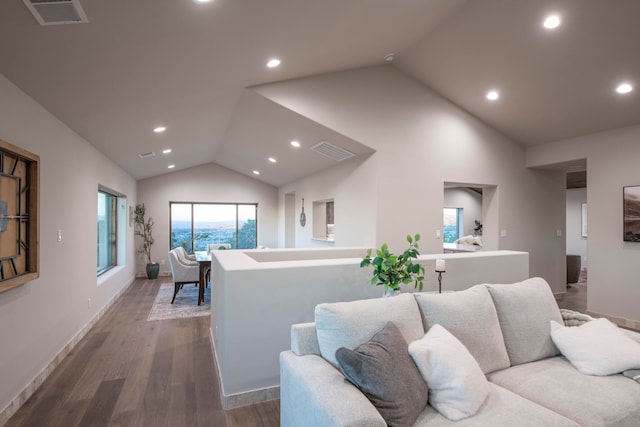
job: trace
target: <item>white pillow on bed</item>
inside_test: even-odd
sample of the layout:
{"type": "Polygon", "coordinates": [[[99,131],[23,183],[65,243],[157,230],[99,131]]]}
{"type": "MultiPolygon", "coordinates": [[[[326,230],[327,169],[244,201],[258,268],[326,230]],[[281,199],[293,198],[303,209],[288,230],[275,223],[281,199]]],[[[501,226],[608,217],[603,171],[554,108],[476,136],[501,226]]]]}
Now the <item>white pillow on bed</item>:
{"type": "Polygon", "coordinates": [[[590,375],[605,376],[619,373],[626,370],[640,368],[640,344],[627,335],[614,324],[605,318],[601,318],[587,322],[580,326],[574,327],[566,327],[554,321],[551,321],[551,338],[560,351],[580,372],[590,375]]]}

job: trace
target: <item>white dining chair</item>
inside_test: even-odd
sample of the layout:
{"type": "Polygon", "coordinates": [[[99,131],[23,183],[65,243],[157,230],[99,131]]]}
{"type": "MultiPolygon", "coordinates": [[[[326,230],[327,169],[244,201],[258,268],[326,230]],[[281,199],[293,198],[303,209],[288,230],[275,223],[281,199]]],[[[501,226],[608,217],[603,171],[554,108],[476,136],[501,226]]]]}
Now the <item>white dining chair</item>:
{"type": "Polygon", "coordinates": [[[197,261],[194,265],[185,263],[180,258],[176,250],[171,250],[168,257],[174,283],[174,294],[171,303],[172,305],[178,292],[185,284],[195,283],[197,285],[200,283],[199,268],[197,261]]]}

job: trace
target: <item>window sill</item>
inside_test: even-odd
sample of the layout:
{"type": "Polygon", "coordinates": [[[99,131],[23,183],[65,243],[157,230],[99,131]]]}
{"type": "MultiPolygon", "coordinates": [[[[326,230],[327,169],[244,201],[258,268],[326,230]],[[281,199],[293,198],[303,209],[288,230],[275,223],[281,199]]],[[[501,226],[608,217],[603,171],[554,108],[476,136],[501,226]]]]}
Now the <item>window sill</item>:
{"type": "Polygon", "coordinates": [[[325,243],[329,243],[333,244],[335,243],[334,239],[330,239],[322,238],[313,237],[312,240],[312,241],[316,241],[325,243]]]}
{"type": "Polygon", "coordinates": [[[101,274],[97,277],[97,285],[98,287],[102,285],[104,283],[108,281],[119,272],[124,269],[124,266],[118,265],[117,265],[101,274]]]}

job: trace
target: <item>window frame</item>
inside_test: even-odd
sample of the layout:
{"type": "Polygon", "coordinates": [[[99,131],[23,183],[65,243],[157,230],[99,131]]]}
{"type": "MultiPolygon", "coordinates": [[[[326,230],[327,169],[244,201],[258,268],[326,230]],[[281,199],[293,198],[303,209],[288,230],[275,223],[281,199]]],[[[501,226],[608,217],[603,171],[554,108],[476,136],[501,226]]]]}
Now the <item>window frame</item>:
{"type": "MultiPolygon", "coordinates": [[[[108,239],[107,246],[110,253],[107,258],[108,262],[105,268],[99,268],[100,252],[101,243],[100,242],[100,232],[98,227],[97,236],[97,275],[98,277],[102,275],[118,265],[118,206],[119,196],[99,186],[98,191],[98,196],[99,198],[101,193],[111,199],[111,206],[109,218],[106,221],[111,223],[111,229],[106,231],[108,232],[107,239],[108,239]]],[[[104,214],[107,215],[106,209],[104,214]]]]}
{"type": "Polygon", "coordinates": [[[234,250],[238,248],[240,231],[241,227],[239,225],[239,206],[253,206],[255,209],[255,248],[241,248],[244,249],[253,249],[257,248],[258,236],[258,211],[259,205],[258,203],[236,202],[200,202],[178,201],[169,201],[169,246],[170,250],[174,249],[173,242],[173,205],[190,205],[191,241],[191,247],[186,249],[188,253],[194,253],[195,237],[195,221],[194,206],[199,205],[210,205],[231,206],[235,206],[235,241],[233,245],[234,250]]]}
{"type": "Polygon", "coordinates": [[[453,243],[459,238],[463,237],[464,229],[463,219],[464,217],[464,209],[459,207],[443,207],[443,218],[444,216],[445,210],[456,210],[456,226],[457,236],[454,242],[446,242],[446,232],[443,225],[443,243],[453,243]]]}

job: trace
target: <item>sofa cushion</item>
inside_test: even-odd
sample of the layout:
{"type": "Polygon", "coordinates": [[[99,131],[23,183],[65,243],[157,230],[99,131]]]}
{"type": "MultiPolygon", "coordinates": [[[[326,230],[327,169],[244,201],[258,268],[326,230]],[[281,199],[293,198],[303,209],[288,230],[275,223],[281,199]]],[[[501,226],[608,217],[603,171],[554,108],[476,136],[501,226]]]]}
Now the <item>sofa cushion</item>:
{"type": "Polygon", "coordinates": [[[477,285],[462,291],[438,294],[430,293],[415,293],[414,295],[422,313],[426,329],[436,324],[440,324],[455,336],[469,351],[476,360],[485,374],[511,366],[509,360],[498,318],[493,301],[485,285],[477,285]]]}
{"type": "Polygon", "coordinates": [[[603,376],[591,376],[582,374],[576,369],[562,356],[558,356],[512,367],[505,370],[492,373],[488,375],[489,380],[549,409],[575,421],[583,427],[613,427],[636,426],[640,425],[640,386],[634,381],[621,375],[603,376]]]}
{"type": "Polygon", "coordinates": [[[633,340],[607,319],[603,318],[590,321],[580,326],[572,327],[566,327],[551,320],[551,333],[552,339],[561,352],[580,372],[590,375],[609,375],[632,369],[640,369],[640,344],[633,340]]]}
{"type": "Polygon", "coordinates": [[[509,358],[512,366],[554,356],[559,353],[551,338],[549,321],[553,320],[559,323],[563,323],[562,316],[548,283],[543,278],[532,278],[522,282],[511,284],[499,284],[487,285],[494,302],[509,358]]]}
{"type": "Polygon", "coordinates": [[[489,392],[489,386],[484,374],[476,361],[463,344],[442,326],[438,324],[431,327],[424,337],[409,344],[409,353],[429,387],[429,404],[448,419],[456,421],[466,418],[475,414],[486,399],[489,392]]]}
{"type": "Polygon", "coordinates": [[[497,385],[489,383],[489,393],[487,399],[476,414],[472,417],[457,421],[448,420],[429,405],[420,415],[413,427],[515,427],[580,427],[575,422],[497,385]]]}
{"type": "Polygon", "coordinates": [[[352,349],[364,342],[368,341],[373,335],[384,327],[389,321],[393,321],[400,330],[407,341],[412,342],[425,334],[419,310],[414,298],[411,294],[402,294],[394,297],[335,303],[325,303],[317,305],[315,309],[315,315],[317,338],[322,357],[337,367],[338,366],[335,356],[336,350],[341,347],[352,349]]]}
{"type": "Polygon", "coordinates": [[[408,352],[408,345],[397,326],[392,322],[388,322],[386,326],[368,341],[360,345],[353,350],[342,347],[336,351],[336,358],[346,378],[365,394],[380,413],[388,426],[411,426],[427,404],[428,394],[427,386],[408,352]]]}

